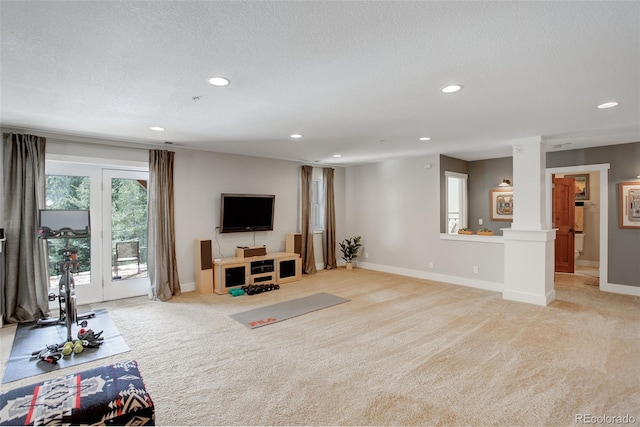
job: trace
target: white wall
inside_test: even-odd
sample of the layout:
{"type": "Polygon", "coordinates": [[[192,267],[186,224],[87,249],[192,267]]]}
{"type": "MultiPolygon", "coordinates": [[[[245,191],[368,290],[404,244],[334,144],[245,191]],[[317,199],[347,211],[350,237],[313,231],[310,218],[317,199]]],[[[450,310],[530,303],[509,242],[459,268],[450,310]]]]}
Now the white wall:
{"type": "Polygon", "coordinates": [[[75,158],[83,161],[101,164],[113,164],[116,159],[118,164],[126,166],[139,167],[148,167],[149,156],[147,150],[138,148],[118,147],[112,146],[69,141],[53,138],[47,138],[46,149],[46,156],[47,160],[69,160],[75,158]]]}
{"type": "Polygon", "coordinates": [[[496,243],[488,243],[478,239],[474,241],[442,240],[439,232],[440,216],[439,156],[426,156],[420,158],[393,160],[369,165],[350,167],[346,170],[347,229],[350,235],[361,235],[363,239],[363,249],[359,264],[364,267],[417,277],[443,281],[498,291],[502,288],[504,272],[504,251],[501,237],[494,237],[496,243]],[[478,273],[473,272],[473,266],[478,267],[478,273]]]}

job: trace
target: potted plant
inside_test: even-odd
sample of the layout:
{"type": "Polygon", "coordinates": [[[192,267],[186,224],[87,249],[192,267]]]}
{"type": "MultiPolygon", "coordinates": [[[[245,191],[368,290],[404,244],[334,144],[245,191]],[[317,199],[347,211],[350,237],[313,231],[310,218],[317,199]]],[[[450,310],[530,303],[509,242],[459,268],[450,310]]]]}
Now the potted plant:
{"type": "Polygon", "coordinates": [[[458,230],[458,234],[465,234],[469,235],[473,234],[472,230],[469,228],[464,227],[459,229],[458,230]]]}
{"type": "Polygon", "coordinates": [[[486,228],[483,228],[478,231],[478,235],[482,235],[491,236],[493,235],[493,231],[485,227],[486,228]]]}
{"type": "Polygon", "coordinates": [[[352,261],[358,256],[358,252],[361,246],[361,236],[357,236],[351,238],[345,239],[339,243],[341,249],[342,255],[342,259],[346,261],[346,267],[349,271],[353,268],[352,261]]]}

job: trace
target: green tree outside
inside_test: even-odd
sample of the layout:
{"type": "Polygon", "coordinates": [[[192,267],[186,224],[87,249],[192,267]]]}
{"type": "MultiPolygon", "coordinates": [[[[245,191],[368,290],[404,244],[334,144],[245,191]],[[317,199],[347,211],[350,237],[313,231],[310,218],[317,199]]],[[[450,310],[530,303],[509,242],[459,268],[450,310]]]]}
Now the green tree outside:
{"type": "MultiPolygon", "coordinates": [[[[138,240],[141,248],[147,248],[147,182],[128,179],[113,178],[112,183],[112,211],[111,216],[112,224],[112,254],[115,249],[115,242],[138,240]]],[[[57,175],[47,175],[46,180],[46,197],[47,209],[90,209],[90,198],[91,190],[89,177],[57,175]]],[[[50,271],[50,277],[59,275],[58,264],[61,259],[57,252],[66,246],[78,249],[79,272],[86,272],[91,270],[91,243],[90,238],[72,238],[70,239],[47,239],[49,249],[50,271]]],[[[146,264],[146,251],[141,251],[142,262],[146,264]]]]}
{"type": "MultiPolygon", "coordinates": [[[[64,210],[73,209],[90,209],[90,182],[88,177],[76,176],[48,175],[46,178],[46,197],[47,209],[60,209],[64,210]]],[[[82,272],[90,271],[91,261],[91,251],[90,238],[73,238],[69,239],[47,239],[49,254],[49,264],[50,276],[56,276],[60,274],[59,269],[59,263],[62,259],[58,251],[66,247],[76,248],[78,251],[78,261],[79,259],[78,271],[82,272]]]]}

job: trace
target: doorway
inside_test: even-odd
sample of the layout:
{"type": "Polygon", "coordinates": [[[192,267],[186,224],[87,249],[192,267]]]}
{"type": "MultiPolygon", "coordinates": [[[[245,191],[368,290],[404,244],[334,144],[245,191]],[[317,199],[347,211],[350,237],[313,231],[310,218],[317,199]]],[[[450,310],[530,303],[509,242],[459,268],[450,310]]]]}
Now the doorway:
{"type": "Polygon", "coordinates": [[[552,182],[554,177],[570,177],[584,183],[584,176],[588,177],[586,193],[584,187],[579,187],[580,191],[576,198],[576,215],[583,215],[583,235],[575,240],[579,242],[575,259],[575,269],[571,280],[597,286],[602,290],[607,287],[608,243],[607,225],[608,221],[608,174],[609,164],[550,168],[546,170],[547,198],[547,224],[554,224],[552,212],[554,207],[552,182]]]}
{"type": "Polygon", "coordinates": [[[149,288],[149,280],[147,272],[147,194],[148,172],[104,169],[102,175],[103,212],[109,213],[103,217],[102,229],[103,239],[103,253],[108,255],[103,258],[104,267],[103,272],[103,300],[112,300],[132,297],[146,294],[149,288]]]}
{"type": "MultiPolygon", "coordinates": [[[[46,160],[46,209],[86,209],[90,210],[91,236],[83,239],[71,239],[67,244],[78,249],[79,267],[75,279],[77,304],[85,304],[125,298],[147,294],[149,289],[146,254],[147,224],[147,192],[148,170],[118,169],[104,165],[52,160],[46,160]],[[120,248],[120,243],[127,243],[136,248],[135,252],[127,251],[125,256],[116,254],[116,247],[120,248]]],[[[51,293],[57,293],[59,276],[56,244],[64,244],[50,239],[48,252],[49,282],[51,293]]]]}

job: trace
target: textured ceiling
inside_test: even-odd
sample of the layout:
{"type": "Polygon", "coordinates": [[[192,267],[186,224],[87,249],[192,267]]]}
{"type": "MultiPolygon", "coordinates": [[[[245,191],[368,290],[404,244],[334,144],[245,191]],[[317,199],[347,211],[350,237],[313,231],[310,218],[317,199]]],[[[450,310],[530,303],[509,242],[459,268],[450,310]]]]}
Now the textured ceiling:
{"type": "Polygon", "coordinates": [[[510,155],[510,141],[542,135],[550,150],[640,141],[640,2],[390,2],[110,1],[0,1],[1,29],[0,124],[3,128],[101,141],[154,144],[170,141],[176,146],[239,154],[333,164],[356,164],[424,154],[442,153],[469,160],[510,155]],[[232,80],[228,87],[214,87],[206,80],[216,74],[232,80]],[[462,92],[445,95],[439,89],[451,83],[463,84],[462,92]],[[615,109],[599,110],[595,105],[614,100],[620,103],[615,109]],[[305,135],[300,141],[288,138],[292,132],[305,135]],[[150,125],[167,128],[162,134],[149,129],[150,125]]]}

